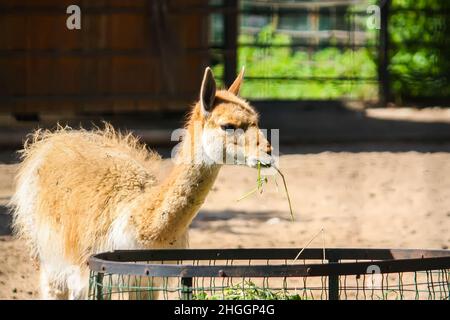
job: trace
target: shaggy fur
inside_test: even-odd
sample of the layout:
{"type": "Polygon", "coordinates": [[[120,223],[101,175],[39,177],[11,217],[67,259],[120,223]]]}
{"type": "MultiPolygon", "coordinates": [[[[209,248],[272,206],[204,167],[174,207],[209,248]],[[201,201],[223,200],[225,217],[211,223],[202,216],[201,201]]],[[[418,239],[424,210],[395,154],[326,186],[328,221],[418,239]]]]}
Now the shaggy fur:
{"type": "MultiPolygon", "coordinates": [[[[213,139],[207,146],[189,141],[183,142],[178,156],[184,160],[175,167],[167,178],[160,180],[159,173],[160,156],[150,151],[134,137],[116,132],[109,124],[103,129],[89,131],[60,127],[55,131],[36,131],[25,144],[16,184],[16,191],[11,201],[14,215],[14,225],[17,235],[26,240],[34,258],[40,263],[42,297],[48,299],[74,299],[85,298],[88,281],[88,269],[86,263],[89,256],[95,253],[119,249],[162,248],[183,248],[188,246],[187,228],[203,203],[216,178],[220,168],[219,164],[194,161],[195,155],[207,148],[226,148],[219,139],[213,139]]],[[[213,112],[203,112],[200,102],[195,105],[186,126],[188,132],[193,132],[195,125],[203,129],[208,128],[219,128],[222,122],[232,123],[239,127],[245,127],[247,132],[258,131],[256,112],[244,101],[236,96],[243,78],[241,74],[231,88],[233,92],[215,91],[215,82],[209,87],[214,89],[213,112]]],[[[245,149],[244,145],[236,139],[234,144],[245,149]]],[[[216,135],[226,135],[220,130],[216,130],[216,135]]]]}

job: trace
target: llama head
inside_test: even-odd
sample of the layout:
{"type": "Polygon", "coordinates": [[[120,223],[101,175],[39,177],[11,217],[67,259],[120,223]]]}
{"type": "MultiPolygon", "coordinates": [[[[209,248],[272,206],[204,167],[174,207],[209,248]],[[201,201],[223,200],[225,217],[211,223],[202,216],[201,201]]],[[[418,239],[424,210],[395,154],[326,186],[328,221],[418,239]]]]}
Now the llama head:
{"type": "Polygon", "coordinates": [[[217,90],[214,76],[210,68],[206,68],[200,90],[200,99],[194,109],[190,122],[196,122],[200,127],[200,136],[197,141],[201,146],[203,162],[222,164],[232,164],[245,165],[256,168],[258,161],[264,166],[270,166],[273,161],[271,155],[272,147],[259,127],[258,120],[258,115],[252,106],[238,96],[239,91],[243,80],[244,68],[239,74],[228,90],[217,90]]]}

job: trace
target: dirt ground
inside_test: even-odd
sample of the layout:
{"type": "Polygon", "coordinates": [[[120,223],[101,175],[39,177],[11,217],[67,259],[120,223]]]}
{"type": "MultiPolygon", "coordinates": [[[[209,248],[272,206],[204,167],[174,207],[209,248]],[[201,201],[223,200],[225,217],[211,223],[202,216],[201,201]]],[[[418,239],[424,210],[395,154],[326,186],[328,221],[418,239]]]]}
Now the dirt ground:
{"type": "MultiPolygon", "coordinates": [[[[326,247],[366,247],[419,248],[448,248],[450,241],[450,178],[450,145],[440,145],[433,149],[426,146],[410,146],[394,148],[377,147],[329,147],[322,150],[346,149],[346,152],[325,152],[297,147],[284,150],[288,154],[281,157],[281,168],[286,176],[296,216],[296,222],[290,222],[287,203],[281,184],[281,178],[277,179],[279,191],[271,177],[262,195],[254,195],[239,202],[236,200],[255,186],[256,171],[245,167],[224,167],[204,206],[192,225],[190,247],[195,248],[259,247],[304,247],[312,237],[323,228],[326,247]]],[[[37,298],[38,277],[36,271],[28,259],[28,254],[23,242],[3,235],[0,239],[0,299],[24,299],[37,298]]],[[[5,204],[12,191],[12,181],[16,164],[0,164],[0,205],[5,204]]],[[[320,236],[312,242],[311,247],[323,247],[320,236]]],[[[12,159],[9,154],[2,159],[12,159]]]]}

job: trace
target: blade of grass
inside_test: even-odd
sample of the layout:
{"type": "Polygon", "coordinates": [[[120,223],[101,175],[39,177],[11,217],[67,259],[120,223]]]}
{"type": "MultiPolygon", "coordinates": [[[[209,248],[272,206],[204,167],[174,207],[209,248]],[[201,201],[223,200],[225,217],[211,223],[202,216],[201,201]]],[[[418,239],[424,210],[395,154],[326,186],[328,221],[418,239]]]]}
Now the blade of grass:
{"type": "Polygon", "coordinates": [[[238,199],[237,201],[240,201],[248,197],[254,193],[258,191],[260,191],[261,194],[263,191],[262,186],[263,188],[263,183],[267,183],[268,181],[266,177],[262,177],[261,174],[261,164],[259,161],[257,164],[257,181],[256,179],[257,184],[256,188],[253,189],[248,192],[238,199]]]}
{"type": "MultiPolygon", "coordinates": [[[[238,199],[237,201],[240,201],[248,197],[259,190],[262,195],[263,189],[263,185],[264,183],[268,183],[268,181],[267,177],[262,177],[261,174],[261,165],[262,165],[260,161],[258,161],[257,164],[257,184],[256,188],[253,189],[248,192],[238,199]]],[[[287,185],[285,178],[283,174],[277,167],[273,166],[281,177],[282,178],[285,191],[289,206],[290,213],[291,217],[291,221],[295,221],[295,220],[289,193],[287,185]]],[[[277,185],[276,180],[275,178],[275,182],[278,190],[278,183],[277,185]]]]}
{"type": "Polygon", "coordinates": [[[274,166],[278,173],[282,178],[288,202],[291,216],[292,221],[294,221],[294,215],[291,202],[289,193],[285,178],[283,174],[278,168],[274,166]]]}
{"type": "Polygon", "coordinates": [[[238,199],[236,200],[239,201],[240,201],[248,197],[254,193],[258,191],[258,187],[255,187],[255,188],[251,190],[242,196],[238,199]]]}
{"type": "MultiPolygon", "coordinates": [[[[293,264],[298,260],[300,256],[306,248],[310,247],[309,246],[313,241],[315,239],[322,233],[322,237],[324,231],[323,226],[320,231],[311,238],[308,242],[300,251],[291,263],[293,264]]],[[[323,248],[323,253],[325,256],[325,248],[323,248]]]]}

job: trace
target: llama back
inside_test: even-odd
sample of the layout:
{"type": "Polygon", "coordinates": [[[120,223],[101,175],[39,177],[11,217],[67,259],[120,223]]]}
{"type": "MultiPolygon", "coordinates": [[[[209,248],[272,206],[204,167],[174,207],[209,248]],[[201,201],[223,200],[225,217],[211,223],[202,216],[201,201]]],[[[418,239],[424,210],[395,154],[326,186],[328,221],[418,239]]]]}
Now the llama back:
{"type": "Polygon", "coordinates": [[[146,189],[157,184],[153,174],[157,169],[159,156],[146,150],[133,136],[119,134],[108,125],[104,130],[88,131],[60,127],[55,132],[38,130],[28,139],[21,153],[22,160],[16,178],[16,189],[10,203],[13,213],[13,224],[16,235],[26,241],[33,257],[43,260],[43,255],[48,255],[48,259],[58,255],[64,256],[73,263],[82,263],[92,252],[113,247],[107,233],[118,223],[126,219],[125,208],[146,189]]]}

